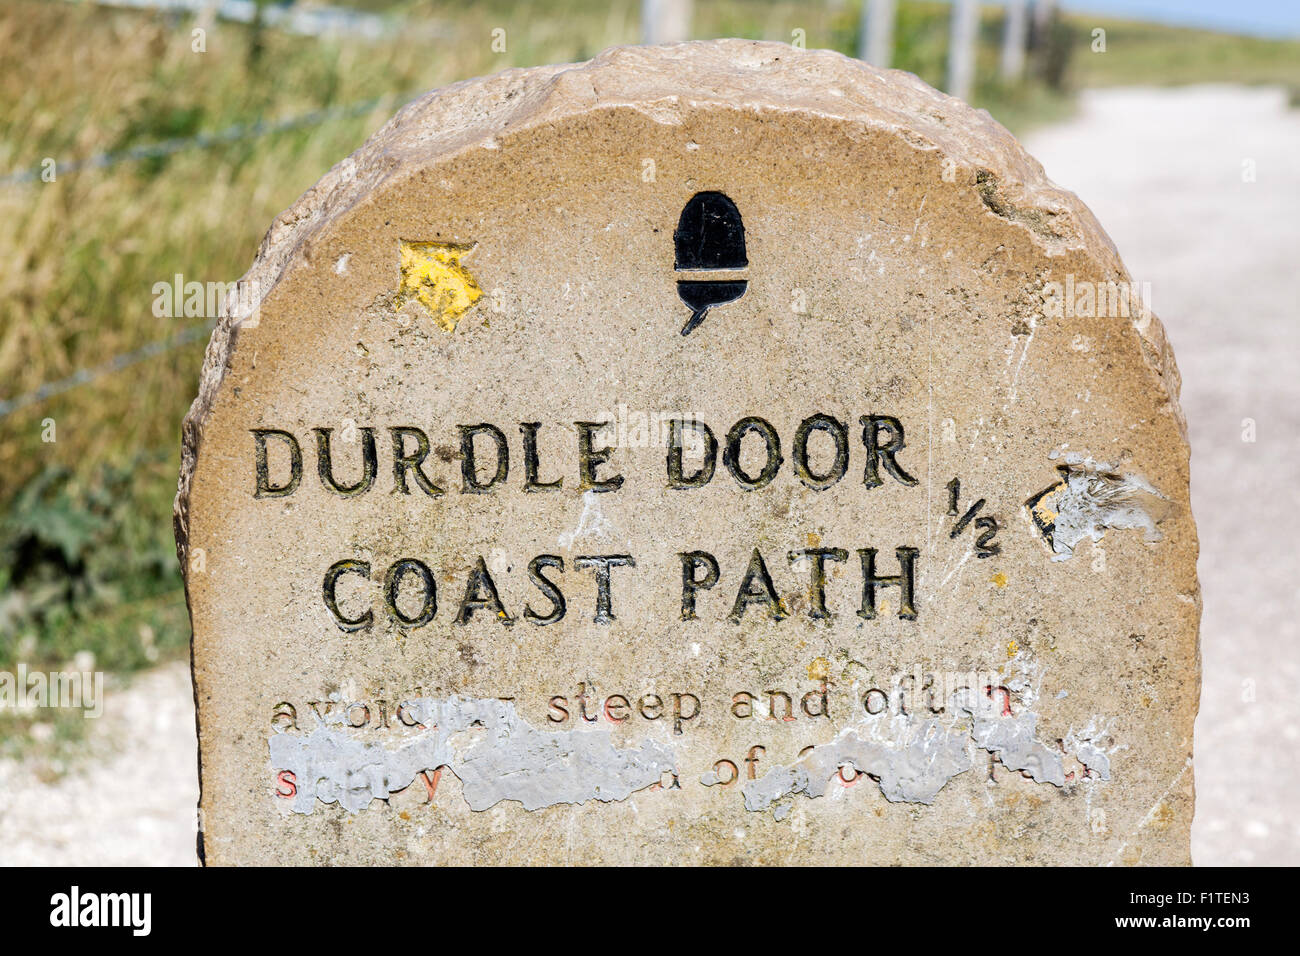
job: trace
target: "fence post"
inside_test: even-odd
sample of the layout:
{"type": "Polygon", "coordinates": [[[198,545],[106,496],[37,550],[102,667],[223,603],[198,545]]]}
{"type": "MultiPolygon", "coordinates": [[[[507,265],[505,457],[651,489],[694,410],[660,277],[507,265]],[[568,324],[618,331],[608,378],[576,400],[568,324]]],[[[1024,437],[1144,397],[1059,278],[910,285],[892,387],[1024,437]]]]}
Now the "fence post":
{"type": "Polygon", "coordinates": [[[1020,78],[1024,71],[1027,27],[1026,6],[1025,0],[1006,0],[1004,28],[1000,65],[1000,73],[1004,81],[1013,82],[1020,78]]]}
{"type": "Polygon", "coordinates": [[[692,0],[641,0],[641,28],[643,45],[682,41],[690,38],[692,13],[692,0]]]}
{"type": "Polygon", "coordinates": [[[1055,0],[1035,0],[1033,13],[1035,24],[1035,28],[1040,31],[1048,29],[1053,21],[1055,13],[1055,0]]]}
{"type": "Polygon", "coordinates": [[[973,0],[953,0],[948,68],[948,93],[964,100],[969,100],[974,76],[975,44],[978,21],[978,4],[973,0]]]}
{"type": "Polygon", "coordinates": [[[885,70],[891,66],[896,0],[865,0],[860,21],[859,48],[859,59],[885,70]]]}

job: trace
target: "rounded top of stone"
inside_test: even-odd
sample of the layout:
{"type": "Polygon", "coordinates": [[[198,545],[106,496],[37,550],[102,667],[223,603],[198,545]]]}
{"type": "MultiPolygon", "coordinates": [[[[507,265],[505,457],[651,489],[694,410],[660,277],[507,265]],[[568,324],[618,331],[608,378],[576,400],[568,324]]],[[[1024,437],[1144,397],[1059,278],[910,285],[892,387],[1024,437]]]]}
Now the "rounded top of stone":
{"type": "MultiPolygon", "coordinates": [[[[1086,251],[1100,271],[1124,282],[1129,278],[1115,248],[1089,210],[1073,194],[1054,185],[1013,136],[987,112],[936,90],[911,73],[880,69],[830,50],[802,50],[779,42],[719,39],[650,46],[613,47],[586,62],[512,69],[434,90],[406,105],[353,154],[328,172],[273,224],[248,275],[262,291],[272,288],[292,250],[321,226],[370,193],[384,180],[408,175],[467,150],[496,147],[501,139],[601,110],[632,109],[659,123],[676,125],[695,110],[725,108],[743,114],[801,113],[892,133],[917,150],[937,153],[951,163],[952,183],[977,190],[989,212],[1025,229],[1048,254],[1086,251]]],[[[1165,345],[1157,322],[1141,333],[1162,353],[1165,345]]]]}
{"type": "MultiPolygon", "coordinates": [[[[258,290],[270,291],[298,244],[390,178],[410,175],[468,149],[495,148],[501,139],[599,110],[632,109],[660,123],[677,124],[693,110],[725,108],[757,115],[787,112],[818,115],[850,125],[890,132],[919,151],[937,153],[951,166],[950,184],[977,191],[989,213],[1021,228],[1049,255],[1081,253],[1092,260],[1098,273],[1121,283],[1130,279],[1115,247],[1090,210],[1071,192],[1056,186],[1010,132],[985,111],[935,89],[910,72],[880,69],[832,50],[804,50],[779,42],[738,39],[716,39],[649,46],[613,47],[584,62],[511,69],[433,90],[406,105],[356,152],[335,166],[273,223],[247,276],[258,290]]],[[[1153,316],[1137,324],[1150,358],[1176,405],[1180,381],[1161,323],[1153,316]]]]}

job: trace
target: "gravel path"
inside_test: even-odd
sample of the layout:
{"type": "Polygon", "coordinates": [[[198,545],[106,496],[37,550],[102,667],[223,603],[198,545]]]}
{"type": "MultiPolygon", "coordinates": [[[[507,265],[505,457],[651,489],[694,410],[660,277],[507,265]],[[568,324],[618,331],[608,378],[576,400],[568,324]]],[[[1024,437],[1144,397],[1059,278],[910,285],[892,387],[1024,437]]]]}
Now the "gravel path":
{"type": "Polygon", "coordinates": [[[120,689],[105,688],[104,716],[91,722],[85,756],[73,770],[52,784],[41,783],[41,769],[35,761],[0,761],[0,865],[157,865],[196,866],[195,825],[198,794],[193,700],[188,664],[180,662],[157,668],[120,689]]]}
{"type": "MultiPolygon", "coordinates": [[[[1282,90],[1195,87],[1170,90],[1114,90],[1085,93],[1076,119],[1027,137],[1027,146],[1059,184],[1077,192],[1106,227],[1137,281],[1151,283],[1152,303],[1176,347],[1193,450],[1193,502],[1201,537],[1203,689],[1196,741],[1197,815],[1193,830],[1193,859],[1200,864],[1300,864],[1300,761],[1300,655],[1297,651],[1297,509],[1288,504],[1300,466],[1300,314],[1300,272],[1294,262],[1300,219],[1300,113],[1288,111],[1282,90]],[[1244,419],[1254,420],[1257,441],[1242,441],[1244,419]],[[1243,163],[1252,162],[1257,181],[1243,182],[1243,163]]],[[[196,783],[193,711],[187,666],[178,663],[157,669],[107,697],[106,714],[93,729],[86,764],[53,784],[41,784],[36,766],[0,760],[0,864],[193,864],[196,783]]]]}
{"type": "Polygon", "coordinates": [[[1183,379],[1182,400],[1192,444],[1192,500],[1201,542],[1203,688],[1195,742],[1197,801],[1191,850],[1195,864],[1300,864],[1300,652],[1297,642],[1300,519],[1291,497],[1300,467],[1300,275],[1295,259],[1300,233],[1300,112],[1288,110],[1283,90],[1201,86],[1166,90],[1121,89],[1086,93],[1074,121],[1026,137],[1026,145],[1055,182],[1074,191],[1090,206],[1115,242],[1136,282],[1150,282],[1152,307],[1169,332],[1183,379]],[[1245,419],[1254,420],[1256,441],[1242,441],[1245,419]],[[1253,166],[1255,182],[1242,180],[1253,166]]]}

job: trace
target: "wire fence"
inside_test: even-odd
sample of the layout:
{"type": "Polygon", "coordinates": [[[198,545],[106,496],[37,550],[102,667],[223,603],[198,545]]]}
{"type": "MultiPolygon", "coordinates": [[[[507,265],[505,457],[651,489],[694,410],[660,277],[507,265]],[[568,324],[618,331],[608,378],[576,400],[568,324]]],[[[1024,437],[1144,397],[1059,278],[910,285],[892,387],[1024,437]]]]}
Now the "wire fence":
{"type": "Polygon", "coordinates": [[[70,376],[43,384],[34,391],[11,399],[0,400],[0,420],[24,408],[91,382],[153,357],[194,342],[205,340],[215,326],[215,319],[183,329],[167,338],[150,343],[128,352],[120,354],[98,365],[79,369],[70,376]]]}
{"type": "MultiPolygon", "coordinates": [[[[127,162],[168,156],[190,149],[202,149],[246,139],[253,139],[334,120],[362,116],[383,105],[409,101],[420,92],[408,92],[377,97],[356,103],[316,110],[280,120],[236,124],[219,131],[163,141],[120,151],[102,153],[85,159],[56,163],[57,173],[64,174],[86,169],[105,169],[127,162]]],[[[182,330],[169,337],[116,356],[95,366],[83,368],[64,378],[46,383],[34,391],[11,399],[0,399],[0,419],[46,399],[86,384],[152,357],[197,341],[208,334],[216,322],[212,321],[182,330]]],[[[13,185],[37,181],[40,177],[44,166],[39,165],[0,178],[0,185],[13,185]]]]}
{"type": "MultiPolygon", "coordinates": [[[[252,0],[92,0],[98,6],[135,9],[201,17],[210,17],[245,24],[260,23],[292,34],[317,37],[343,35],[377,40],[410,28],[411,22],[401,15],[375,13],[339,6],[284,4],[260,4],[252,0]]],[[[426,22],[420,25],[428,31],[440,34],[446,29],[441,23],[426,22]]]]}
{"type": "MultiPolygon", "coordinates": [[[[197,134],[190,137],[176,138],[116,151],[106,152],[82,159],[55,161],[54,170],[60,175],[90,169],[105,169],[127,162],[166,157],[192,149],[205,149],[242,140],[253,139],[320,124],[333,120],[362,116],[385,104],[408,101],[419,93],[408,92],[403,94],[390,94],[350,104],[324,108],[274,121],[259,120],[249,123],[238,123],[218,131],[197,134]]],[[[40,180],[49,162],[44,161],[29,168],[10,173],[0,178],[0,186],[24,184],[40,180]]]]}

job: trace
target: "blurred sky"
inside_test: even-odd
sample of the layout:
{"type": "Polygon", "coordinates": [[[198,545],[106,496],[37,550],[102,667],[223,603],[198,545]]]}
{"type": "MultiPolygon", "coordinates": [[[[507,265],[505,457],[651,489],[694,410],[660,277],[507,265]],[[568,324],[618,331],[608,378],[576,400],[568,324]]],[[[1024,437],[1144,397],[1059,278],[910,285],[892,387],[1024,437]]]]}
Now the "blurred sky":
{"type": "Polygon", "coordinates": [[[1090,12],[1177,25],[1201,27],[1228,32],[1273,36],[1300,36],[1300,0],[1062,0],[1062,5],[1070,11],[1084,13],[1090,12]]]}

